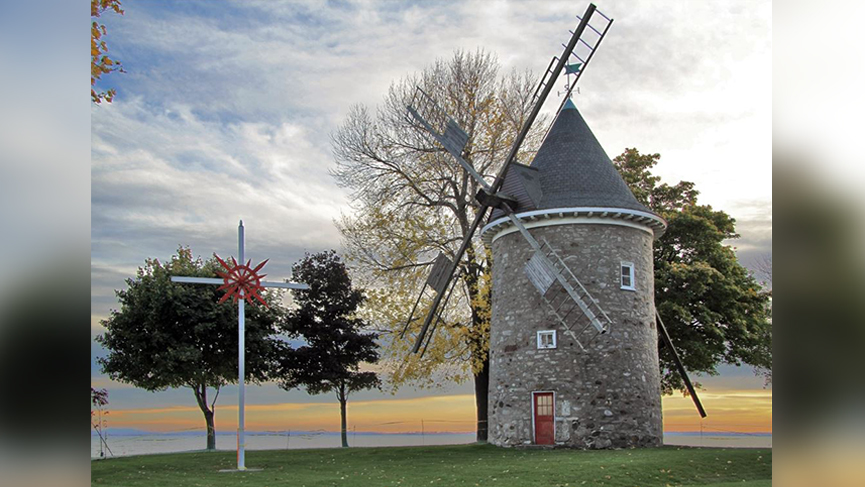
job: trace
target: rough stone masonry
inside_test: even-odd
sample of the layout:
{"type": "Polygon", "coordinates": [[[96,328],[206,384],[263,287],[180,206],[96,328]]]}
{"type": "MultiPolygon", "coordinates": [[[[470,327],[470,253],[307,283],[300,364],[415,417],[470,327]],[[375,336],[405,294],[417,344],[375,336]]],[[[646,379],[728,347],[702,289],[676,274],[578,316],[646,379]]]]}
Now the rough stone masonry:
{"type": "MultiPolygon", "coordinates": [[[[505,235],[493,241],[493,302],[490,347],[489,442],[502,447],[534,444],[532,392],[554,391],[555,444],[581,448],[613,448],[659,446],[662,442],[662,415],[656,326],[654,319],[654,287],[651,232],[598,219],[598,223],[547,226],[533,229],[532,234],[538,239],[545,238],[566,262],[613,321],[610,332],[596,337],[584,351],[566,334],[522,270],[533,251],[518,232],[505,235]],[[634,264],[634,291],[621,289],[620,265],[623,260],[634,264]],[[557,348],[538,349],[536,336],[538,330],[556,330],[557,348]]],[[[565,292],[555,285],[548,293],[565,292]]]]}

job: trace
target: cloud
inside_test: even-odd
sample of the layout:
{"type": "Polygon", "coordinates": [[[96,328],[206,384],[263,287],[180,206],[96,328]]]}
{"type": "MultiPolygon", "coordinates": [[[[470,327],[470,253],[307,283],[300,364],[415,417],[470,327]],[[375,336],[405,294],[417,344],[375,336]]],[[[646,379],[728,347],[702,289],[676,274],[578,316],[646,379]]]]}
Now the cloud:
{"type": "MultiPolygon", "coordinates": [[[[498,55],[504,69],[541,71],[569,37],[581,8],[568,1],[513,2],[473,0],[462,2],[282,2],[258,1],[202,4],[129,2],[124,16],[106,16],[110,47],[129,72],[106,78],[119,89],[115,103],[91,109],[91,335],[100,331],[98,323],[116,303],[114,294],[148,257],[168,258],[182,243],[201,256],[236,254],[236,222],[243,218],[247,229],[247,251],[254,260],[271,259],[266,269],[272,278],[289,277],[291,264],[307,252],[339,247],[340,238],[331,220],[349,207],[346,194],[327,174],[333,164],[329,138],[353,104],[378,105],[391,83],[459,50],[483,48],[498,55]]],[[[611,157],[630,147],[663,155],[658,171],[666,182],[696,181],[702,201],[729,212],[738,221],[740,254],[771,248],[771,3],[731,2],[681,6],[640,1],[603,10],[616,20],[580,84],[582,93],[574,99],[611,157]]],[[[142,401],[165,404],[190,400],[187,390],[153,394],[127,389],[114,396],[122,403],[142,401]]],[[[272,403],[283,393],[270,384],[259,391],[272,403]]],[[[548,112],[560,101],[552,96],[544,110],[548,112]]]]}
{"type": "Polygon", "coordinates": [[[226,124],[201,120],[183,105],[171,110],[148,107],[141,99],[116,102],[93,118],[92,175],[91,295],[100,306],[113,299],[113,289],[123,286],[123,277],[131,277],[146,257],[167,258],[180,244],[191,245],[194,251],[206,256],[215,251],[224,255],[236,254],[236,224],[241,217],[246,221],[249,256],[260,260],[271,256],[270,275],[289,277],[291,264],[306,250],[316,251],[338,245],[338,234],[331,222],[345,204],[343,193],[333,185],[327,173],[328,156],[310,142],[305,128],[285,122],[276,126],[260,123],[241,122],[226,124]]]}

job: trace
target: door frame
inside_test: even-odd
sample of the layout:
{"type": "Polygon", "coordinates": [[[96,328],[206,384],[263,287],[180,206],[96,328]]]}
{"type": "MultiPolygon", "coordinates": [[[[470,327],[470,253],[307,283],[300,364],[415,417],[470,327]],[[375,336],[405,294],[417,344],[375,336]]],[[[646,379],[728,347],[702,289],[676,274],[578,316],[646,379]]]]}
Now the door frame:
{"type": "Polygon", "coordinates": [[[552,390],[540,390],[530,392],[531,411],[532,431],[532,444],[537,444],[536,439],[537,439],[536,424],[535,417],[536,419],[536,404],[535,395],[540,394],[552,394],[553,402],[553,442],[555,445],[556,427],[556,391],[552,390]]]}

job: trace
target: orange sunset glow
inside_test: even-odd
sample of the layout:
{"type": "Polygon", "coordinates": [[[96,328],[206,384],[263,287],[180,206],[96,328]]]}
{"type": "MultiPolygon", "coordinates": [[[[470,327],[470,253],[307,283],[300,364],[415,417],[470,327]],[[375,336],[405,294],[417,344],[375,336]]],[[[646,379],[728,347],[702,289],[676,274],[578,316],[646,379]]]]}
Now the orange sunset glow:
{"type": "MultiPolygon", "coordinates": [[[[473,432],[475,428],[474,396],[467,394],[404,399],[348,402],[348,428],[355,431],[392,433],[417,432],[473,432]]],[[[702,392],[700,396],[709,415],[702,423],[702,427],[706,432],[728,431],[748,433],[772,431],[772,390],[720,390],[702,392]]],[[[252,431],[309,431],[318,430],[337,431],[339,427],[339,405],[335,402],[289,403],[262,405],[246,404],[246,429],[252,431]]],[[[175,407],[136,409],[111,409],[111,426],[117,428],[133,428],[162,432],[189,430],[204,430],[204,420],[197,406],[179,406],[175,407]]],[[[664,430],[668,432],[701,431],[701,422],[690,398],[675,395],[663,397],[664,430]]],[[[216,406],[216,426],[218,431],[231,431],[237,428],[237,405],[216,406]]]]}
{"type": "MultiPolygon", "coordinates": [[[[708,432],[738,432],[743,433],[772,432],[772,390],[724,390],[699,392],[699,396],[709,416],[702,420],[702,428],[708,432]]],[[[663,397],[664,430],[668,432],[701,431],[701,420],[690,397],[684,397],[680,394],[663,397]]]]}

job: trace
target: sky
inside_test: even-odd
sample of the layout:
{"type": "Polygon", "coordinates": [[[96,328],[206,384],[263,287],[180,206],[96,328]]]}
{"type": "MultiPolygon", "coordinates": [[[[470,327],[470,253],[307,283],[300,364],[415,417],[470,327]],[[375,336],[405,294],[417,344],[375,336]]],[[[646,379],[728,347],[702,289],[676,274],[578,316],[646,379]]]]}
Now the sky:
{"type": "MultiPolygon", "coordinates": [[[[539,75],[554,54],[558,56],[586,5],[568,1],[354,2],[186,1],[135,2],[124,1],[125,15],[105,14],[110,54],[121,61],[127,73],[109,75],[101,87],[118,89],[114,103],[91,106],[91,385],[109,389],[111,425],[165,432],[204,427],[191,391],[183,389],[152,393],[108,380],[99,370],[94,358],[105,353],[92,339],[104,330],[99,323],[118,305],[114,294],[148,257],[168,258],[181,245],[190,245],[195,255],[235,255],[237,220],[245,221],[247,256],[257,262],[269,257],[268,278],[290,277],[290,266],[305,253],[340,248],[340,236],[332,221],[350,210],[348,196],[327,173],[334,165],[329,138],[355,104],[376,107],[392,82],[418,72],[438,58],[449,58],[456,49],[482,49],[496,54],[504,72],[531,70],[539,75]]],[[[655,172],[666,182],[694,181],[702,201],[735,217],[741,238],[732,242],[745,266],[772,252],[772,14],[769,1],[681,2],[598,2],[598,9],[616,20],[582,78],[574,100],[607,153],[613,157],[628,147],[662,155],[655,172]]],[[[360,431],[416,431],[422,419],[445,431],[472,431],[474,412],[471,384],[443,384],[437,389],[357,393],[349,403],[349,425],[360,431]]],[[[724,366],[719,376],[698,378],[705,388],[701,396],[710,415],[703,425],[729,431],[771,431],[771,391],[750,369],[724,366]]],[[[338,410],[334,397],[282,391],[272,384],[247,388],[248,430],[338,429],[338,410]]],[[[698,431],[701,423],[688,398],[664,397],[665,428],[670,431],[698,431]]],[[[217,430],[233,430],[236,425],[236,388],[227,387],[217,402],[217,430]]],[[[560,102],[553,93],[543,111],[550,114],[560,102]]]]}

